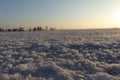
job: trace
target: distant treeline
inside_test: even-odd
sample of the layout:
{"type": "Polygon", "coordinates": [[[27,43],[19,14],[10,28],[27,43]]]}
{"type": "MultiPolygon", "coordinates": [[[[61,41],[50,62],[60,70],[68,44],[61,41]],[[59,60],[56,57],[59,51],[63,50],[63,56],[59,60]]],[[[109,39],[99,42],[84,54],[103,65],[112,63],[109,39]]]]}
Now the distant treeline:
{"type": "Polygon", "coordinates": [[[57,29],[53,28],[48,28],[48,26],[45,27],[47,28],[42,28],[41,26],[37,26],[39,27],[30,28],[27,30],[24,29],[24,27],[15,28],[11,29],[10,28],[6,29],[0,27],[0,32],[15,32],[28,31],[45,31],[49,30],[52,31],[57,29]]]}
{"type": "Polygon", "coordinates": [[[37,26],[39,27],[29,28],[29,31],[40,31],[49,30],[52,31],[57,29],[54,28],[48,28],[48,26],[45,27],[47,28],[42,28],[41,26],[37,26]]]}

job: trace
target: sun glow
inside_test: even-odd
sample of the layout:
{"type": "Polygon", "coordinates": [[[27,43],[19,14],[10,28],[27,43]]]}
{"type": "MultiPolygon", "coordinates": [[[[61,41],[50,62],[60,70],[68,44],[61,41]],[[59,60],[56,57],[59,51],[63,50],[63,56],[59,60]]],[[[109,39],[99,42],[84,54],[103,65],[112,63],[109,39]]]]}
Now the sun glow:
{"type": "Polygon", "coordinates": [[[120,27],[120,10],[118,11],[117,12],[115,16],[114,22],[115,26],[120,27]]]}

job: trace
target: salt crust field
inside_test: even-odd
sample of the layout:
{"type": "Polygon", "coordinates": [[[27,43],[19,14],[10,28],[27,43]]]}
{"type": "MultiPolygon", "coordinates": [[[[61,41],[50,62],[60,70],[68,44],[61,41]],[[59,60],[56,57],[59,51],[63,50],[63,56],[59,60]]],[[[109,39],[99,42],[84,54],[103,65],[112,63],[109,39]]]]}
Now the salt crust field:
{"type": "Polygon", "coordinates": [[[40,31],[10,32],[0,32],[0,80],[120,80],[120,29],[115,29],[97,30],[93,29],[95,30],[68,30],[44,31],[40,31]]]}

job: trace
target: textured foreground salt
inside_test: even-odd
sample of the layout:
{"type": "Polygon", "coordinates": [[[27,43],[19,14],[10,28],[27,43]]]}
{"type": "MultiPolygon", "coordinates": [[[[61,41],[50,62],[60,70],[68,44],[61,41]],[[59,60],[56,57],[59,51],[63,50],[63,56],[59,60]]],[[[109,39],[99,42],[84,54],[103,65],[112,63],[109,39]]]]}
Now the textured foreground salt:
{"type": "Polygon", "coordinates": [[[0,80],[120,80],[120,30],[114,29],[111,29],[107,30],[86,30],[56,31],[51,31],[31,32],[0,32],[0,80]]]}

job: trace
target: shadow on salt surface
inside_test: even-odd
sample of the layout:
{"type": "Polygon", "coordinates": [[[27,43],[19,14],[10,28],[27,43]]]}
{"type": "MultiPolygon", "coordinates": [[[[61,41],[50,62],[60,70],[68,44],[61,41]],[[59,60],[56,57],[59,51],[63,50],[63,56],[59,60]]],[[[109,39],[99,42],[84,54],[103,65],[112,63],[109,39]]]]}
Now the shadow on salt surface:
{"type": "Polygon", "coordinates": [[[81,53],[82,53],[84,57],[92,61],[98,61],[102,62],[100,61],[105,62],[110,64],[115,63],[119,63],[120,61],[120,59],[119,52],[115,52],[120,49],[120,45],[118,44],[113,43],[111,44],[100,45],[91,43],[85,43],[83,44],[70,44],[68,47],[68,48],[77,50],[81,53]],[[115,48],[116,51],[114,51],[115,48]],[[94,54],[94,58],[93,56],[94,54]]]}
{"type": "Polygon", "coordinates": [[[48,47],[44,45],[40,45],[37,43],[31,43],[31,46],[26,48],[25,50],[29,51],[30,53],[30,51],[43,52],[48,52],[48,47]]]}
{"type": "Polygon", "coordinates": [[[15,46],[11,48],[4,49],[0,49],[0,51],[11,50],[18,52],[20,52],[22,50],[30,52],[32,51],[41,52],[48,52],[48,47],[44,45],[40,45],[37,43],[31,43],[30,46],[20,46],[18,45],[17,47],[15,46]]]}
{"type": "Polygon", "coordinates": [[[103,44],[99,45],[101,44],[97,45],[99,44],[89,43],[86,43],[82,44],[72,44],[68,45],[68,48],[73,49],[80,50],[78,51],[83,50],[98,50],[103,49],[101,50],[106,49],[120,49],[120,44],[116,43],[118,44],[115,43],[102,45],[103,44]]]}
{"type": "Polygon", "coordinates": [[[21,50],[25,50],[29,52],[33,51],[40,52],[54,52],[59,49],[61,49],[59,48],[65,46],[59,41],[54,39],[50,39],[48,40],[47,41],[48,45],[44,45],[46,44],[44,42],[40,44],[36,42],[34,43],[29,43],[30,46],[19,46],[18,44],[18,47],[14,46],[13,48],[6,48],[10,50],[11,49],[18,52],[21,50]]]}
{"type": "Polygon", "coordinates": [[[93,50],[106,49],[107,47],[106,46],[98,45],[91,43],[86,43],[82,44],[78,44],[80,45],[76,44],[77,45],[73,44],[71,44],[67,47],[69,48],[74,49],[81,51],[79,50],[93,50]]]}

